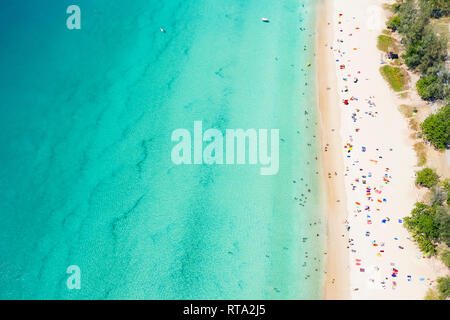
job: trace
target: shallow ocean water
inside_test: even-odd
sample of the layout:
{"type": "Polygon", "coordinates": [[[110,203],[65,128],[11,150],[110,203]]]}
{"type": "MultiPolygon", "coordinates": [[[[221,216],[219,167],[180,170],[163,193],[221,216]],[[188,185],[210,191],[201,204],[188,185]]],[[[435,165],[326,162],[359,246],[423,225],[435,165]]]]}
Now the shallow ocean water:
{"type": "Polygon", "coordinates": [[[317,153],[316,142],[314,68],[306,65],[314,60],[314,3],[306,0],[194,1],[98,1],[78,0],[74,3],[45,0],[29,2],[21,0],[1,4],[0,17],[0,68],[2,72],[0,79],[0,299],[278,299],[319,298],[321,294],[323,228],[318,196],[317,153]],[[253,128],[280,129],[280,168],[277,175],[261,176],[256,165],[176,165],[171,162],[171,132],[179,127],[193,130],[194,120],[202,120],[204,129],[253,128]],[[72,3],[81,7],[82,30],[68,30],[65,25],[66,9],[72,3]],[[77,264],[81,270],[81,290],[68,290],[66,268],[77,264]],[[261,23],[261,17],[268,17],[271,23],[261,23]]]}

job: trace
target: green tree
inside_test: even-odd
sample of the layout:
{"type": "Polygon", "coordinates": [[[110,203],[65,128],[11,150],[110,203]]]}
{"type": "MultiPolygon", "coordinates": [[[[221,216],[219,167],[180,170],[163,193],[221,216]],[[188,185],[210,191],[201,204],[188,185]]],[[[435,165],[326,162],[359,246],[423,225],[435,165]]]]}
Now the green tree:
{"type": "Polygon", "coordinates": [[[407,230],[411,232],[414,238],[417,242],[420,249],[424,252],[428,254],[435,254],[435,246],[433,242],[439,238],[439,231],[438,226],[435,222],[433,218],[436,209],[420,202],[415,204],[415,208],[411,212],[411,216],[404,218],[404,225],[407,230]]]}
{"type": "Polygon", "coordinates": [[[426,100],[445,99],[447,96],[450,101],[450,95],[448,83],[450,76],[446,66],[448,38],[446,34],[438,34],[434,29],[430,23],[430,17],[449,13],[450,1],[446,0],[407,0],[392,7],[396,15],[389,19],[387,23],[388,27],[399,32],[403,36],[401,41],[404,46],[405,52],[402,56],[408,68],[415,70],[421,73],[422,77],[415,85],[421,97],[426,100]]]}
{"type": "MultiPolygon", "coordinates": [[[[437,76],[433,75],[428,77],[423,77],[416,82],[416,88],[421,98],[425,100],[430,100],[435,99],[442,96],[441,87],[439,86],[439,82],[437,76]]],[[[405,58],[408,59],[414,59],[419,56],[414,56],[410,58],[405,58]]],[[[413,62],[416,63],[416,61],[413,62]]]]}
{"type": "Polygon", "coordinates": [[[424,30],[422,38],[420,39],[421,49],[421,61],[417,68],[419,72],[425,75],[429,75],[434,74],[443,69],[442,66],[445,62],[447,58],[447,38],[445,35],[439,36],[429,27],[424,30]]]}
{"type": "Polygon", "coordinates": [[[440,185],[435,185],[437,186],[432,187],[429,193],[429,197],[431,206],[436,206],[434,207],[441,206],[442,206],[445,201],[446,203],[447,197],[447,191],[440,187],[440,185]]]}
{"type": "Polygon", "coordinates": [[[386,23],[387,27],[393,31],[395,32],[400,26],[401,24],[401,20],[399,16],[392,16],[386,23]]]}
{"type": "Polygon", "coordinates": [[[428,116],[421,125],[422,134],[423,138],[432,144],[435,148],[440,149],[445,149],[449,148],[450,144],[450,104],[443,107],[437,112],[428,116]]]}
{"type": "Polygon", "coordinates": [[[441,182],[441,186],[446,193],[447,193],[447,197],[446,201],[447,205],[450,205],[450,179],[446,178],[441,182]]]}
{"type": "Polygon", "coordinates": [[[450,1],[446,0],[420,0],[420,6],[422,10],[426,11],[429,15],[430,17],[437,18],[450,15],[450,1]]]}
{"type": "Polygon", "coordinates": [[[450,296],[450,278],[448,277],[441,277],[437,279],[438,286],[438,290],[442,299],[445,299],[450,296]]]}
{"type": "Polygon", "coordinates": [[[435,212],[434,217],[433,215],[434,224],[437,228],[438,235],[438,239],[436,239],[443,242],[448,246],[450,246],[450,215],[448,211],[448,207],[438,206],[437,205],[435,212]]]}
{"type": "Polygon", "coordinates": [[[409,42],[405,47],[406,51],[402,56],[402,57],[409,68],[416,69],[429,79],[421,81],[426,81],[433,82],[437,80],[437,76],[439,73],[441,81],[446,73],[445,62],[447,58],[447,35],[438,36],[429,26],[423,30],[422,34],[413,41],[409,42]]]}
{"type": "Polygon", "coordinates": [[[406,49],[406,53],[402,55],[402,57],[405,61],[406,65],[411,69],[416,69],[418,65],[419,66],[421,62],[421,58],[423,54],[422,49],[423,51],[422,41],[417,41],[406,49]]]}
{"type": "Polygon", "coordinates": [[[441,186],[445,191],[449,192],[450,190],[450,179],[447,178],[443,180],[442,179],[441,186]]]}
{"type": "Polygon", "coordinates": [[[422,39],[425,28],[429,21],[429,15],[416,7],[414,0],[407,0],[406,2],[402,3],[399,9],[398,16],[400,20],[400,24],[398,27],[399,32],[405,36],[401,40],[407,48],[411,46],[418,41],[422,39]]]}
{"type": "Polygon", "coordinates": [[[446,266],[450,268],[450,252],[449,250],[445,250],[441,255],[441,259],[444,263],[446,266]]]}
{"type": "Polygon", "coordinates": [[[433,169],[429,168],[425,168],[415,173],[416,174],[416,178],[415,183],[418,185],[423,186],[429,188],[431,188],[436,185],[439,181],[439,177],[438,175],[433,169]]]}

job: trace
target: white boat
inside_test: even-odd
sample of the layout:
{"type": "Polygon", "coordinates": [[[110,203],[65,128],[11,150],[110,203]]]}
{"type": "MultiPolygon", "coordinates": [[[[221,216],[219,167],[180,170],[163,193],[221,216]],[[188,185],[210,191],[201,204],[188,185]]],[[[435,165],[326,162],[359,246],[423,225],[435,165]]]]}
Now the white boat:
{"type": "Polygon", "coordinates": [[[267,23],[271,21],[267,18],[264,17],[260,19],[262,20],[262,21],[267,23]]]}

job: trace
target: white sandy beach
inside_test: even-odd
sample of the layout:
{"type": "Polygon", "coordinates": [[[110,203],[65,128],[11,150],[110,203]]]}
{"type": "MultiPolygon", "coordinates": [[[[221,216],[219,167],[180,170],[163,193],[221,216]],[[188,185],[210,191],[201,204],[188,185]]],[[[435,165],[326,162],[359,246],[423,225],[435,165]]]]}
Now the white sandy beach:
{"type": "Polygon", "coordinates": [[[409,214],[415,202],[419,200],[419,192],[414,184],[414,174],[417,161],[405,119],[396,108],[402,103],[379,73],[382,53],[376,47],[377,37],[384,28],[385,16],[381,5],[386,1],[374,0],[325,0],[328,14],[324,17],[322,35],[318,43],[323,53],[319,57],[326,66],[328,75],[318,73],[321,99],[321,126],[325,133],[322,138],[322,155],[324,163],[324,180],[333,181],[327,183],[329,208],[328,231],[328,260],[325,299],[422,299],[435,280],[443,271],[441,262],[424,258],[401,223],[402,219],[409,214]],[[329,119],[328,112],[337,114],[338,119],[329,119]],[[324,89],[322,77],[326,78],[328,89],[324,89]],[[329,157],[341,157],[335,161],[330,161],[329,157]]]}

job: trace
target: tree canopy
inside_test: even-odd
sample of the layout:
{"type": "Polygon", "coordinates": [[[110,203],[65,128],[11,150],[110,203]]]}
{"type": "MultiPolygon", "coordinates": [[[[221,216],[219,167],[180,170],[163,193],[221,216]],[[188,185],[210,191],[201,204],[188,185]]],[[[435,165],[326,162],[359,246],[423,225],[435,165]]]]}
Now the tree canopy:
{"type": "Polygon", "coordinates": [[[393,6],[394,15],[387,22],[387,27],[394,31],[398,31],[402,36],[402,43],[404,46],[405,52],[402,56],[408,68],[418,71],[422,76],[420,80],[416,83],[416,87],[421,97],[426,100],[444,99],[450,95],[449,90],[448,83],[450,76],[445,63],[447,59],[447,46],[448,40],[446,34],[437,34],[430,23],[431,19],[449,14],[450,10],[450,1],[440,0],[423,0],[417,1],[411,0],[407,0],[393,6]]]}
{"type": "Polygon", "coordinates": [[[433,169],[429,168],[423,168],[423,169],[417,172],[416,173],[416,178],[415,183],[420,186],[425,186],[423,187],[431,188],[436,185],[439,181],[439,176],[433,169]]]}
{"type": "Polygon", "coordinates": [[[432,144],[435,148],[440,149],[448,149],[450,145],[450,104],[443,107],[434,114],[429,115],[424,121],[421,125],[422,134],[423,138],[432,144]]]}

